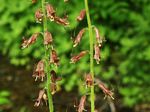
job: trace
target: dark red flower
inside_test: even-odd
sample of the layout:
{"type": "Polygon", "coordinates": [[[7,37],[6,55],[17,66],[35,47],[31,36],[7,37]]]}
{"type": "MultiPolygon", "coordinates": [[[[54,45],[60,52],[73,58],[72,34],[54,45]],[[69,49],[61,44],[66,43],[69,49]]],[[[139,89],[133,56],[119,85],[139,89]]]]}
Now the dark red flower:
{"type": "Polygon", "coordinates": [[[55,50],[52,50],[51,52],[50,59],[50,63],[52,63],[58,66],[59,64],[59,59],[55,50]]]}
{"type": "Polygon", "coordinates": [[[86,74],[84,78],[85,78],[86,85],[87,87],[91,87],[92,86],[94,82],[91,74],[89,73],[90,74],[86,74]]]}
{"type": "Polygon", "coordinates": [[[43,99],[46,103],[47,101],[47,97],[45,93],[45,92],[44,88],[43,90],[40,90],[39,93],[38,98],[37,98],[35,103],[34,106],[37,107],[41,104],[41,103],[43,99]]]}
{"type": "Polygon", "coordinates": [[[36,10],[35,14],[35,18],[37,23],[41,23],[43,19],[43,14],[41,10],[39,9],[37,10],[36,10]]]}
{"type": "Polygon", "coordinates": [[[79,16],[77,17],[77,21],[82,21],[84,19],[86,12],[86,10],[84,8],[82,11],[81,9],[79,16]]]}
{"type": "Polygon", "coordinates": [[[99,44],[99,47],[101,47],[102,43],[103,42],[99,32],[98,28],[94,27],[94,29],[96,36],[97,43],[99,44]]]}
{"type": "Polygon", "coordinates": [[[85,31],[85,28],[84,28],[82,29],[81,29],[74,41],[74,43],[73,47],[75,47],[80,43],[81,39],[82,38],[85,31]]]}
{"type": "Polygon", "coordinates": [[[80,60],[83,56],[85,56],[86,53],[87,55],[87,51],[82,51],[77,55],[76,55],[71,58],[71,62],[69,63],[75,63],[80,60]]]}
{"type": "Polygon", "coordinates": [[[47,45],[52,43],[53,41],[53,39],[51,33],[47,31],[45,31],[44,34],[44,45],[47,45]]]}
{"type": "Polygon", "coordinates": [[[33,74],[33,77],[35,77],[35,81],[37,81],[38,77],[39,79],[40,77],[42,82],[45,76],[44,69],[44,61],[42,60],[40,61],[39,61],[35,70],[33,74]]]}
{"type": "Polygon", "coordinates": [[[22,50],[23,49],[29,46],[34,43],[36,42],[34,41],[36,41],[39,34],[40,33],[35,33],[28,39],[24,39],[24,36],[23,38],[23,42],[21,46],[22,46],[22,50]]]}
{"type": "Polygon", "coordinates": [[[95,50],[94,58],[96,61],[98,65],[100,61],[100,49],[98,45],[99,44],[95,44],[94,48],[95,50]]]}
{"type": "Polygon", "coordinates": [[[78,108],[78,112],[83,112],[85,110],[84,105],[85,107],[86,97],[85,95],[81,97],[80,102],[78,108]]]}
{"type": "Polygon", "coordinates": [[[47,4],[46,7],[47,17],[52,21],[54,21],[55,13],[56,12],[51,4],[47,4]]]}
{"type": "Polygon", "coordinates": [[[50,86],[51,90],[51,94],[55,94],[57,90],[57,86],[56,82],[61,80],[62,78],[57,76],[55,71],[53,69],[51,72],[51,82],[50,86]]]}
{"type": "Polygon", "coordinates": [[[101,81],[98,85],[100,89],[101,88],[103,92],[105,95],[104,99],[105,98],[108,96],[112,98],[113,99],[114,99],[113,94],[114,93],[107,88],[105,86],[101,81]]]}
{"type": "Polygon", "coordinates": [[[54,19],[55,22],[61,25],[65,25],[63,26],[69,25],[69,23],[66,17],[65,18],[61,18],[57,16],[55,16],[54,19]]]}

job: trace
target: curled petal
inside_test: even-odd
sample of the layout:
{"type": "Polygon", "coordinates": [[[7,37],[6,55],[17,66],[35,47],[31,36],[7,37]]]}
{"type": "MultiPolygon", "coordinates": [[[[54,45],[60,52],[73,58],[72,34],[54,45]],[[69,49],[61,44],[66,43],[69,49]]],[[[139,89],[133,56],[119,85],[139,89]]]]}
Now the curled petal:
{"type": "Polygon", "coordinates": [[[86,12],[86,10],[84,9],[80,11],[80,13],[77,18],[77,21],[82,21],[84,19],[86,12]]]}
{"type": "Polygon", "coordinates": [[[36,42],[34,41],[36,41],[39,34],[40,33],[35,33],[28,39],[24,39],[24,36],[23,38],[23,42],[21,46],[22,46],[22,50],[23,49],[29,46],[34,43],[36,42]]]}
{"type": "Polygon", "coordinates": [[[98,65],[100,61],[100,49],[98,45],[99,44],[95,44],[94,48],[95,50],[94,58],[96,61],[98,65]]]}
{"type": "Polygon", "coordinates": [[[45,31],[44,34],[44,45],[47,45],[52,43],[53,41],[53,39],[51,33],[47,31],[45,31]]]}
{"type": "Polygon", "coordinates": [[[71,62],[69,63],[75,63],[81,59],[81,58],[87,54],[87,51],[82,51],[77,55],[76,55],[71,58],[71,62]]]}
{"type": "Polygon", "coordinates": [[[73,47],[75,47],[80,43],[81,39],[82,38],[84,33],[85,33],[85,29],[83,29],[85,28],[81,29],[74,41],[74,43],[73,47]]]}

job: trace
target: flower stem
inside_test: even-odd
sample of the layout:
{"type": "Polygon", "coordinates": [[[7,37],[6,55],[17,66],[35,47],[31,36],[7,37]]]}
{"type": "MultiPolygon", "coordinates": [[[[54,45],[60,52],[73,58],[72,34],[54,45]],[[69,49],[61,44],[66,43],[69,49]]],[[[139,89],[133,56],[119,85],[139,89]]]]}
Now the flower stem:
{"type": "MultiPolygon", "coordinates": [[[[47,49],[45,46],[45,59],[44,57],[45,61],[45,64],[46,68],[45,66],[46,71],[45,69],[47,76],[47,80],[46,85],[48,98],[49,112],[54,112],[53,101],[50,88],[51,79],[50,74],[50,67],[48,61],[49,63],[49,53],[50,49],[47,49]]],[[[42,0],[42,11],[44,16],[43,21],[43,32],[47,31],[47,20],[45,8],[45,2],[46,4],[45,0],[42,0]]],[[[43,36],[45,36],[44,34],[43,36]]]]}
{"type": "MultiPolygon", "coordinates": [[[[89,33],[90,48],[90,72],[92,76],[93,80],[94,78],[94,71],[93,56],[93,49],[94,51],[93,44],[93,37],[92,28],[91,21],[89,13],[88,0],[84,0],[85,7],[86,11],[87,20],[89,33]]],[[[94,84],[91,88],[90,98],[91,102],[91,112],[94,112],[95,106],[94,101],[95,101],[94,86],[94,84]]]]}

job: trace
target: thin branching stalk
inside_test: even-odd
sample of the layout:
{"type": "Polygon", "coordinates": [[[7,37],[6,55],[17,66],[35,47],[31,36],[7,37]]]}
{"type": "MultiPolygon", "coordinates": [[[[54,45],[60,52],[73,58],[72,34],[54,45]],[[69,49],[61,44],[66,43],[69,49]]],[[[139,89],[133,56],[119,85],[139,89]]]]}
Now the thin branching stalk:
{"type": "MultiPolygon", "coordinates": [[[[90,48],[90,72],[92,75],[93,80],[94,78],[94,71],[93,56],[93,49],[94,51],[93,44],[93,37],[92,28],[91,21],[89,13],[88,0],[84,0],[86,12],[88,27],[89,34],[90,48]]],[[[92,85],[91,88],[90,98],[91,102],[91,112],[94,112],[95,108],[95,103],[94,105],[95,98],[94,89],[94,85],[92,85]]]]}
{"type": "MultiPolygon", "coordinates": [[[[50,88],[51,79],[50,72],[49,59],[49,55],[50,49],[47,49],[45,46],[45,59],[44,57],[45,61],[45,67],[46,65],[45,69],[47,70],[45,70],[47,75],[47,79],[46,86],[48,98],[49,112],[54,112],[53,101],[50,88]]],[[[45,37],[44,32],[47,31],[47,20],[45,8],[45,4],[46,4],[45,0],[42,0],[42,11],[44,16],[43,21],[43,37],[44,35],[45,37]]]]}

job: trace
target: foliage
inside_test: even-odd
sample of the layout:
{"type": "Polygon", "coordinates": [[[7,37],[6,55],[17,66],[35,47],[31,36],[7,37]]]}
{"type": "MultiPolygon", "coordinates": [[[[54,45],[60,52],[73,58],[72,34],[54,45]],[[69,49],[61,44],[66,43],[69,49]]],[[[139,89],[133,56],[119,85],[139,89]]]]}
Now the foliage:
{"type": "MultiPolygon", "coordinates": [[[[128,0],[124,1],[118,0],[98,0],[96,1],[90,1],[90,11],[92,19],[92,23],[99,27],[101,35],[105,35],[106,41],[102,49],[101,54],[102,56],[100,65],[95,67],[95,71],[96,75],[106,82],[110,81],[114,85],[113,87],[122,97],[124,104],[128,106],[132,106],[139,103],[146,102],[150,102],[150,98],[148,96],[150,92],[149,87],[150,72],[149,68],[150,60],[150,40],[149,36],[150,32],[150,14],[149,16],[150,8],[150,0],[128,0]]],[[[2,54],[6,56],[10,59],[10,63],[18,66],[22,65],[26,65],[30,63],[31,59],[39,59],[43,55],[44,50],[38,47],[43,43],[39,40],[32,46],[27,49],[21,50],[20,47],[23,34],[28,37],[33,33],[41,31],[40,25],[34,24],[35,21],[33,15],[36,9],[36,7],[31,4],[30,0],[22,0],[20,1],[16,0],[10,1],[12,0],[1,0],[0,3],[1,4],[0,11],[1,16],[0,17],[0,50],[2,54]]],[[[59,2],[52,0],[52,4],[56,5],[60,8],[57,9],[59,15],[63,16],[68,13],[70,23],[70,27],[62,27],[58,26],[54,23],[50,23],[49,27],[50,31],[55,38],[55,45],[61,60],[61,69],[59,69],[59,73],[64,77],[64,81],[62,83],[64,87],[67,91],[71,91],[74,87],[83,84],[82,80],[79,80],[84,72],[89,72],[88,68],[89,68],[88,56],[82,59],[81,61],[74,65],[69,64],[70,59],[71,55],[75,54],[79,51],[84,49],[88,49],[89,44],[87,35],[84,36],[81,43],[78,48],[78,50],[72,49],[72,40],[78,32],[85,25],[86,19],[83,23],[79,24],[75,21],[79,11],[84,8],[84,4],[76,0],[71,0],[67,3],[64,3],[63,0],[59,1],[59,2]]],[[[78,91],[82,90],[80,87],[78,91]]]]}

